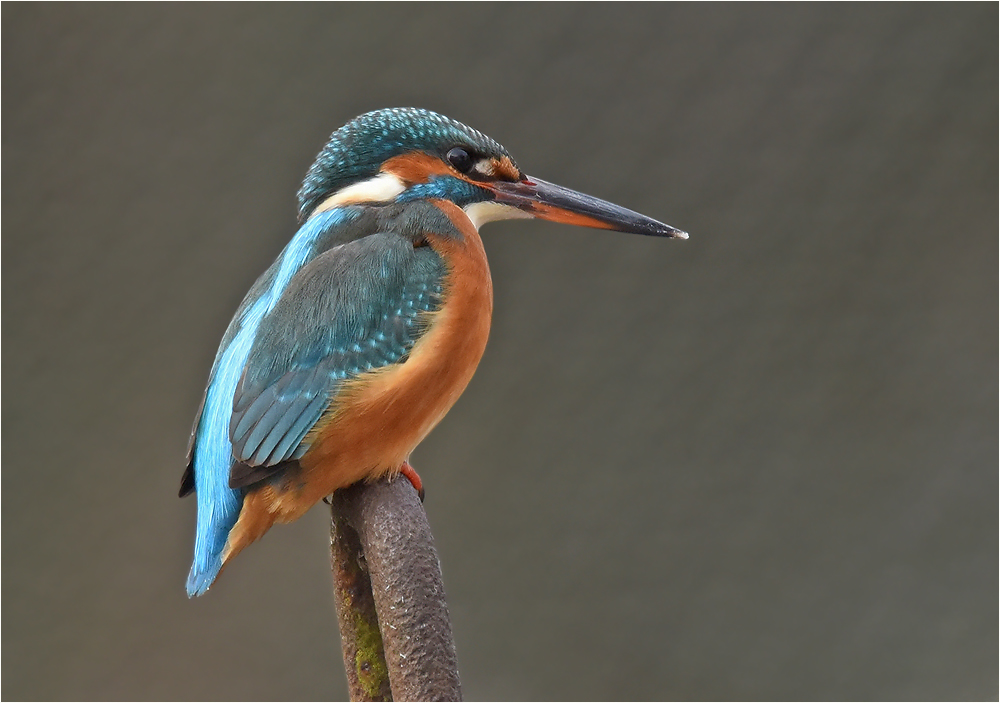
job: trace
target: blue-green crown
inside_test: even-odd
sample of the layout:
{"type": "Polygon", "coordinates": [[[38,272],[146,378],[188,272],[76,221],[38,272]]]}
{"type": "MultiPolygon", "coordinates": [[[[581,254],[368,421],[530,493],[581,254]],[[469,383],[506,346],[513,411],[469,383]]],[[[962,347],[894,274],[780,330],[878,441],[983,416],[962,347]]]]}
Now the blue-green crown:
{"type": "Polygon", "coordinates": [[[331,194],[352,183],[375,176],[384,162],[394,156],[414,151],[422,151],[442,157],[452,148],[458,146],[478,155],[499,158],[509,156],[503,146],[485,135],[459,122],[428,110],[416,108],[391,108],[366,113],[352,120],[333,133],[309,170],[298,194],[300,220],[306,219],[315,207],[331,194]]]}

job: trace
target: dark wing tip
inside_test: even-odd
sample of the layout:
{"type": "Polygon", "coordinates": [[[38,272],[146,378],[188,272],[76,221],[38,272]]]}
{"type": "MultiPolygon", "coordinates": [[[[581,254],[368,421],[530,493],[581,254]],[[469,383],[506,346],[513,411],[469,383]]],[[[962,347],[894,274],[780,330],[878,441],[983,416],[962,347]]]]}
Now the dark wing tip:
{"type": "Polygon", "coordinates": [[[297,461],[285,461],[270,465],[263,465],[253,466],[240,462],[235,463],[230,470],[229,485],[231,489],[242,488],[257,483],[297,465],[297,461]]]}
{"type": "Polygon", "coordinates": [[[195,488],[195,478],[192,464],[188,464],[182,477],[178,497],[182,498],[194,492],[195,488]]]}

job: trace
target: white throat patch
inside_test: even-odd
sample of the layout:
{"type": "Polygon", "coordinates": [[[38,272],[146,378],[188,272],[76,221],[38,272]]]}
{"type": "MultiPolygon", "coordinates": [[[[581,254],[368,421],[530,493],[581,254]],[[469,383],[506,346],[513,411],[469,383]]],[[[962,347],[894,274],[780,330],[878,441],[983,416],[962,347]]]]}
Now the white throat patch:
{"type": "Polygon", "coordinates": [[[463,209],[478,231],[483,224],[495,221],[515,219],[531,219],[532,215],[515,207],[502,204],[492,201],[472,203],[463,209]]]}

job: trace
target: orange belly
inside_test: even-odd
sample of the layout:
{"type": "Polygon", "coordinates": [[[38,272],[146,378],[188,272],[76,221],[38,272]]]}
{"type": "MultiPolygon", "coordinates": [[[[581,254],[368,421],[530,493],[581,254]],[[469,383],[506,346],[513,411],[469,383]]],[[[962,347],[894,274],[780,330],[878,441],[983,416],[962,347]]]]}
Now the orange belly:
{"type": "Polygon", "coordinates": [[[468,385],[485,349],[492,312],[492,284],[481,238],[463,211],[448,201],[437,203],[464,236],[462,241],[451,237],[427,235],[428,244],[445,260],[448,272],[443,283],[443,307],[432,315],[430,327],[414,346],[406,362],[371,371],[341,385],[328,411],[306,438],[311,448],[299,461],[300,467],[248,491],[240,515],[229,537],[223,559],[224,563],[265,533],[274,522],[290,522],[302,516],[312,505],[336,490],[364,479],[373,479],[398,470],[416,446],[437,425],[468,385]]]}

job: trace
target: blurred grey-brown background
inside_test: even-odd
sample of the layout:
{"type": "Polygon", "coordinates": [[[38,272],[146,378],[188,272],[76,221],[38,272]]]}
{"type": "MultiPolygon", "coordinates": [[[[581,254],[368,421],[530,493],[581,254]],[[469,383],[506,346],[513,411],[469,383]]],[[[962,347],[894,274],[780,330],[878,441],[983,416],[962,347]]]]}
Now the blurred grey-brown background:
{"type": "Polygon", "coordinates": [[[355,114],[384,106],[420,105],[462,120],[503,142],[527,172],[628,206],[692,232],[689,242],[646,239],[530,222],[493,224],[483,231],[497,291],[491,344],[467,393],[413,458],[428,486],[427,509],[441,555],[466,697],[473,699],[954,699],[995,699],[998,694],[998,218],[998,5],[591,5],[4,5],[3,9],[3,697],[31,699],[319,699],[346,696],[331,596],[324,505],[240,555],[206,597],[188,602],[183,589],[193,538],[195,502],[176,498],[189,428],[219,339],[238,301],[294,232],[294,191],[327,135],[355,114]]]}

